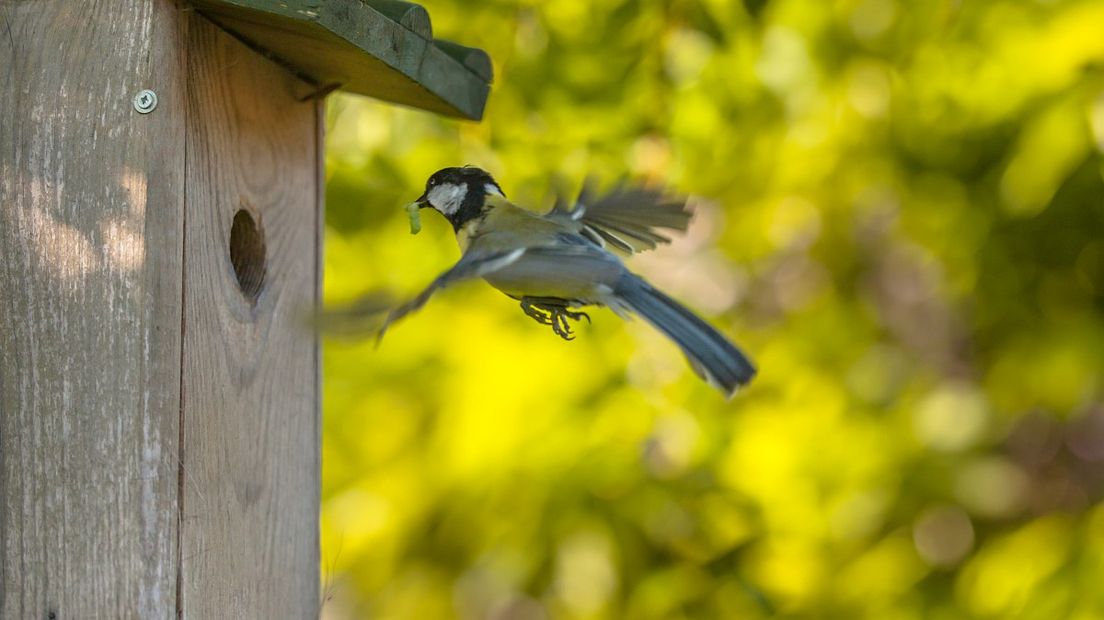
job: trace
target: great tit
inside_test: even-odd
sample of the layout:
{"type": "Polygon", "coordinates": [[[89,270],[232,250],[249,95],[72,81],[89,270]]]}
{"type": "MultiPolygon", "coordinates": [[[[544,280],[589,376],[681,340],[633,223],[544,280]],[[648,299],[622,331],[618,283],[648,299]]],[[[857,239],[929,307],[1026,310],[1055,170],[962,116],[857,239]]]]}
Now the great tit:
{"type": "Polygon", "coordinates": [[[685,199],[674,198],[661,191],[638,187],[620,187],[593,201],[585,191],[571,209],[561,200],[547,213],[539,214],[510,203],[491,174],[474,166],[443,168],[429,177],[423,194],[411,206],[411,232],[417,232],[417,210],[428,206],[441,214],[452,224],[463,256],[414,298],[391,311],[379,332],[380,338],[389,325],[423,306],[434,292],[462,280],[480,278],[519,302],[524,313],[568,341],[574,337],[570,322],[590,317],[572,309],[587,306],[606,306],[625,319],[631,313],[640,316],[679,346],[698,375],[730,397],[757,373],[749,358],[712,326],[629,270],[611,249],[626,255],[670,241],[655,229],[686,230],[691,216],[685,199]]]}

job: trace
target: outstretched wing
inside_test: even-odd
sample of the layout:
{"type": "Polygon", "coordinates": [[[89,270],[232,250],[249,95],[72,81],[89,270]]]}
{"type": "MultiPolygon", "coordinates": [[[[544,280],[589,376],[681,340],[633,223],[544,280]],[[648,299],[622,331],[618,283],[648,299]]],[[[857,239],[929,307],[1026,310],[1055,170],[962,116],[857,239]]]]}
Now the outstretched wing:
{"type": "Polygon", "coordinates": [[[394,302],[389,295],[377,290],[365,294],[352,302],[338,305],[330,305],[313,311],[309,318],[310,325],[319,332],[332,337],[358,338],[377,333],[380,325],[394,302]]]}
{"type": "Polygon", "coordinates": [[[435,292],[459,281],[479,278],[501,269],[515,262],[526,252],[526,247],[492,252],[468,252],[452,267],[440,275],[428,286],[412,299],[391,310],[377,334],[377,341],[381,339],[390,325],[424,306],[435,292]]]}
{"type": "Polygon", "coordinates": [[[609,247],[625,254],[654,249],[658,244],[670,242],[670,238],[658,232],[659,228],[685,232],[692,215],[685,197],[671,195],[661,189],[619,185],[601,197],[592,197],[589,189],[586,185],[570,211],[561,199],[545,217],[564,223],[574,223],[580,227],[579,232],[601,247],[609,247]]]}

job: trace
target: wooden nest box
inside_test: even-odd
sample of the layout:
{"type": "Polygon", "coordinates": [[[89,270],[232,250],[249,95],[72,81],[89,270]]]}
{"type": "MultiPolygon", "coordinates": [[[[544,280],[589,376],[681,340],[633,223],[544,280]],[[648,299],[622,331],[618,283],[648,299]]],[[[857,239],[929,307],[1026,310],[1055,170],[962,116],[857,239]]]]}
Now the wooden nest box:
{"type": "Polygon", "coordinates": [[[320,362],[318,341],[303,321],[320,296],[323,219],[323,94],[339,88],[450,116],[480,119],[488,92],[492,66],[485,52],[434,39],[425,9],[395,0],[98,0],[0,1],[0,618],[309,618],[319,614],[320,362]]]}

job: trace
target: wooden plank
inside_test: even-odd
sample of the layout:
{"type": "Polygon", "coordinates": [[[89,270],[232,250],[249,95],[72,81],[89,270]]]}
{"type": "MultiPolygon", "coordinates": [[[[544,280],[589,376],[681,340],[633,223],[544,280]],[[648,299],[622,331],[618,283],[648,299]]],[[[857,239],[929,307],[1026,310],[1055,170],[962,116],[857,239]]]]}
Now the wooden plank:
{"type": "Polygon", "coordinates": [[[300,618],[317,616],[319,609],[318,527],[320,456],[320,420],[317,341],[303,320],[317,299],[319,271],[316,251],[320,224],[318,101],[298,102],[304,84],[197,15],[190,27],[187,151],[187,216],[185,221],[184,458],[182,542],[182,604],[186,618],[300,618]],[[263,243],[240,243],[231,249],[232,227],[252,217],[263,237],[263,243]]]}
{"type": "Polygon", "coordinates": [[[176,614],[178,450],[184,153],[178,147],[184,140],[184,71],[182,17],[170,0],[39,0],[35,2],[0,2],[0,505],[0,618],[168,618],[176,614]],[[141,116],[132,109],[132,97],[142,88],[154,88],[161,102],[153,113],[141,116]]]}
{"type": "Polygon", "coordinates": [[[395,21],[361,0],[193,0],[192,4],[217,23],[252,45],[271,54],[281,62],[320,85],[340,84],[344,90],[447,115],[475,119],[482,117],[490,87],[490,64],[475,61],[475,69],[465,63],[465,58],[455,58],[419,33],[395,21]]]}

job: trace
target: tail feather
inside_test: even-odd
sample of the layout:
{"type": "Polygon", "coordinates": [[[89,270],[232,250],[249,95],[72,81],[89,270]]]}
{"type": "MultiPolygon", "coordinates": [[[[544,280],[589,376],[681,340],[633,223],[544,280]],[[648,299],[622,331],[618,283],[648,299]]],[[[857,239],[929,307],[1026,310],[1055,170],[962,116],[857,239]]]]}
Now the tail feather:
{"type": "Polygon", "coordinates": [[[614,294],[618,300],[676,343],[684,353],[696,373],[706,381],[730,397],[742,386],[748,383],[756,374],[756,369],[748,358],[722,334],[688,309],[658,290],[634,274],[626,273],[615,288],[614,294]]]}

